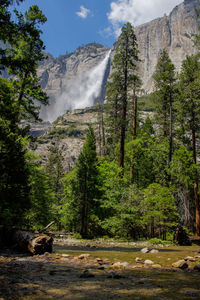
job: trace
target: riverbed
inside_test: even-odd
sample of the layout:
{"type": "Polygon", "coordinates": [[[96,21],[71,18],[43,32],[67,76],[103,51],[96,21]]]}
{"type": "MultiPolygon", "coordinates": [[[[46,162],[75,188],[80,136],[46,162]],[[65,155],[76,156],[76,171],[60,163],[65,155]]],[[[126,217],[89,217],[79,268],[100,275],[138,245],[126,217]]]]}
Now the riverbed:
{"type": "Polygon", "coordinates": [[[192,246],[184,247],[168,245],[150,245],[145,242],[136,243],[132,242],[122,242],[97,240],[95,241],[81,241],[70,239],[59,239],[54,241],[54,249],[52,254],[46,253],[44,255],[30,256],[13,252],[6,250],[0,254],[0,300],[13,300],[21,299],[25,300],[66,299],[70,299],[74,300],[83,299],[93,300],[118,299],[173,299],[200,299],[200,272],[194,269],[196,265],[200,262],[199,246],[192,246]],[[188,267],[184,269],[174,268],[171,264],[188,257],[194,258],[194,261],[187,261],[188,267]],[[149,252],[143,254],[141,250],[147,248],[149,252]],[[145,261],[151,261],[153,264],[146,264],[145,261]],[[151,250],[156,250],[154,254],[151,250]]]}

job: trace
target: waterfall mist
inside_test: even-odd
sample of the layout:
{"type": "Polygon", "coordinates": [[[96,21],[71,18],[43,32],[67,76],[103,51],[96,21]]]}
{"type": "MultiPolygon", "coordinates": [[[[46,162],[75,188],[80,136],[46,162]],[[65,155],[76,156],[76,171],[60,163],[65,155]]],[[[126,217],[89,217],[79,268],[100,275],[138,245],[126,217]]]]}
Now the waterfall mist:
{"type": "Polygon", "coordinates": [[[95,67],[86,72],[84,72],[69,81],[64,85],[64,89],[61,94],[56,100],[55,102],[46,107],[45,116],[41,115],[42,120],[53,122],[58,117],[63,114],[68,110],[83,108],[88,107],[94,105],[95,101],[101,97],[102,97],[102,91],[105,77],[105,73],[109,62],[111,50],[106,54],[104,59],[95,67]]]}

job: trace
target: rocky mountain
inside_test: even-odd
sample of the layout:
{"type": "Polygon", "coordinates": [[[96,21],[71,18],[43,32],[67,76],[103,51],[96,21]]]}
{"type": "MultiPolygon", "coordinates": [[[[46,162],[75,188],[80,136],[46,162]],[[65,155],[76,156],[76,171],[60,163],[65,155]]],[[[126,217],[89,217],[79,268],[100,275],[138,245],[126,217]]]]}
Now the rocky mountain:
{"type": "Polygon", "coordinates": [[[195,8],[199,7],[199,0],[185,0],[185,1],[173,9],[169,16],[165,15],[161,18],[156,19],[140,26],[136,27],[135,31],[137,36],[138,46],[140,53],[140,58],[142,61],[140,65],[140,75],[143,81],[143,88],[147,94],[153,90],[152,74],[154,73],[160,52],[164,48],[167,50],[172,61],[176,67],[177,71],[180,71],[182,61],[185,59],[186,55],[194,53],[193,40],[193,34],[198,33],[198,26],[195,8]]]}
{"type": "MultiPolygon", "coordinates": [[[[48,59],[41,63],[38,69],[38,73],[41,80],[42,86],[49,96],[50,107],[42,107],[41,116],[44,120],[53,122],[59,116],[63,114],[70,109],[82,108],[93,105],[97,100],[104,101],[105,84],[110,71],[110,53],[108,48],[95,43],[92,43],[87,45],[77,48],[75,52],[61,56],[55,59],[49,54],[47,54],[48,59]]],[[[158,59],[160,52],[164,48],[168,51],[170,56],[178,71],[180,70],[181,64],[186,55],[194,52],[192,37],[194,33],[198,33],[198,26],[195,9],[199,6],[198,0],[185,0],[184,2],[173,9],[169,16],[164,15],[162,18],[158,18],[152,21],[135,28],[141,60],[140,67],[140,75],[143,82],[143,87],[144,93],[150,93],[153,89],[153,82],[152,78],[158,59]]]]}

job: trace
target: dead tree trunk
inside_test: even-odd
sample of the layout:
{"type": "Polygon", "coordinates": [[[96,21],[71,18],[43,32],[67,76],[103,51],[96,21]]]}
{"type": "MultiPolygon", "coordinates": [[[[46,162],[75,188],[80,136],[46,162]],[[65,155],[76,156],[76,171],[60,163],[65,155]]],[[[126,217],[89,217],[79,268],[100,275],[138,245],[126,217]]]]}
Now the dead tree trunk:
{"type": "Polygon", "coordinates": [[[21,230],[15,229],[12,236],[12,242],[18,246],[22,251],[28,252],[34,255],[38,254],[40,255],[45,253],[46,252],[52,252],[53,238],[47,235],[41,234],[36,234],[34,233],[21,230]]]}

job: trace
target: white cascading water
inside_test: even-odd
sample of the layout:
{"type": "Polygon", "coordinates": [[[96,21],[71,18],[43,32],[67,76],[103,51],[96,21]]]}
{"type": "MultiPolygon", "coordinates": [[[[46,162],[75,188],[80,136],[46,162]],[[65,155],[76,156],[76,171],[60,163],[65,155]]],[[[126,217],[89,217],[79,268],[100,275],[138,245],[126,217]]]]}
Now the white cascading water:
{"type": "Polygon", "coordinates": [[[78,109],[88,107],[93,105],[96,99],[100,96],[105,73],[110,57],[111,49],[106,55],[104,59],[95,67],[91,70],[86,72],[79,75],[79,77],[69,83],[68,82],[68,87],[66,87],[64,92],[57,98],[55,103],[47,107],[47,116],[46,120],[52,122],[57,119],[60,115],[64,114],[67,110],[78,109]]]}

